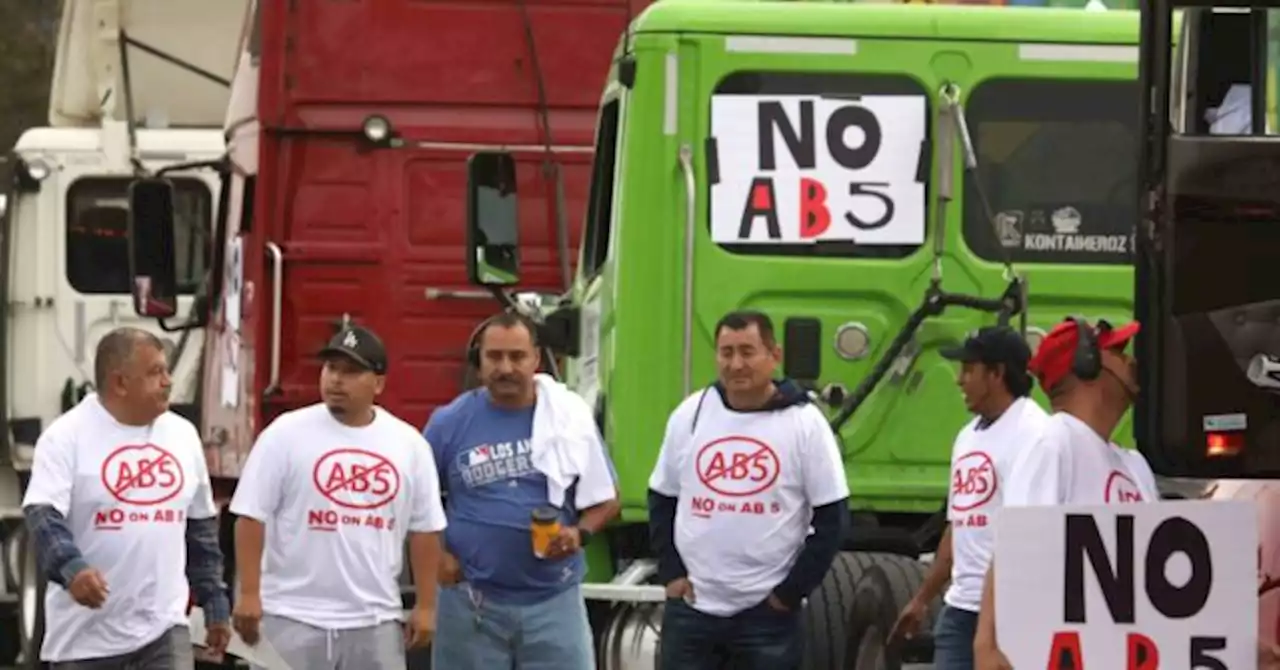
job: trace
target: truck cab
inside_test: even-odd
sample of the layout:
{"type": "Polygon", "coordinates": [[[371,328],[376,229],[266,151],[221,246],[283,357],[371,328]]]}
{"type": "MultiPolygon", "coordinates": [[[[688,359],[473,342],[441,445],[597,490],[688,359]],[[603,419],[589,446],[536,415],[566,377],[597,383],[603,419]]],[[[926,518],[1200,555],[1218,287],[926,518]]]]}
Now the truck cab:
{"type": "MultiPolygon", "coordinates": [[[[600,101],[592,179],[575,283],[565,295],[545,299],[543,339],[568,357],[564,376],[593,407],[618,473],[624,520],[611,530],[609,552],[593,548],[589,594],[611,617],[601,654],[631,658],[653,640],[662,588],[649,582],[646,489],[670,410],[715,379],[714,325],[729,310],[751,308],[769,313],[779,330],[786,374],[808,388],[836,429],[852,496],[853,528],[825,584],[809,598],[806,668],[902,661],[882,638],[920,581],[944,523],[953,439],[969,418],[955,388],[956,368],[937,353],[982,325],[1003,320],[1022,328],[1031,345],[1068,314],[1123,321],[1132,310],[1132,254],[1137,145],[1137,12],[1013,7],[663,0],[647,9],[622,37],[600,101]]],[[[469,261],[475,284],[517,294],[527,288],[520,281],[519,165],[498,151],[472,157],[469,261]]],[[[962,522],[983,523],[982,513],[959,513],[962,522]]]]}

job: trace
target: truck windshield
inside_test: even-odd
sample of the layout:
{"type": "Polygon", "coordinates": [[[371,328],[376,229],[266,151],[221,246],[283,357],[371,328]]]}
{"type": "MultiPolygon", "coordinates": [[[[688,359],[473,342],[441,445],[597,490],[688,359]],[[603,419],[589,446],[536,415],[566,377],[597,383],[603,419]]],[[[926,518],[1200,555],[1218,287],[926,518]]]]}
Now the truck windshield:
{"type": "Polygon", "coordinates": [[[967,245],[979,256],[992,261],[1035,262],[1101,264],[1131,264],[1136,217],[1136,167],[1138,144],[1138,87],[1135,81],[997,79],[984,82],[974,89],[966,105],[966,115],[978,160],[978,179],[966,176],[964,230],[967,245]],[[977,188],[987,191],[996,225],[988,221],[977,188]]]}
{"type": "MultiPolygon", "coordinates": [[[[122,177],[91,177],[78,179],[68,190],[66,206],[66,278],[72,288],[83,294],[130,294],[127,230],[128,212],[127,190],[131,179],[122,177]]],[[[195,178],[174,178],[176,221],[175,251],[176,255],[176,273],[180,294],[193,294],[205,273],[205,253],[212,210],[212,197],[205,183],[195,178]]]]}

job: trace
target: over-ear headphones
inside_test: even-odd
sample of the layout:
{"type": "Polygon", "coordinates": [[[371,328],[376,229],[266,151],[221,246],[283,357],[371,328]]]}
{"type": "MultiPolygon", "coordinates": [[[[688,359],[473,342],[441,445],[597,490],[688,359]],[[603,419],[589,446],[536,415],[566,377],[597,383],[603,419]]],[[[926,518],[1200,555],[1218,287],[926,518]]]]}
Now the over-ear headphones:
{"type": "Polygon", "coordinates": [[[481,338],[486,329],[498,319],[508,315],[512,315],[525,325],[531,335],[537,340],[536,324],[526,316],[509,308],[485,319],[474,329],[469,337],[466,354],[466,360],[469,365],[477,370],[480,366],[481,346],[481,338]]]}
{"type": "Polygon", "coordinates": [[[485,319],[474,329],[469,337],[466,354],[466,362],[473,368],[479,369],[480,363],[480,339],[484,331],[493,321],[499,315],[493,315],[485,319]]]}
{"type": "MultiPolygon", "coordinates": [[[[1082,380],[1088,381],[1098,378],[1102,371],[1101,353],[1098,341],[1097,332],[1085,321],[1077,317],[1068,317],[1067,320],[1075,325],[1077,336],[1077,340],[1073,358],[1072,371],[1075,376],[1082,380]]],[[[1099,325],[1105,325],[1104,321],[1099,325]]]]}

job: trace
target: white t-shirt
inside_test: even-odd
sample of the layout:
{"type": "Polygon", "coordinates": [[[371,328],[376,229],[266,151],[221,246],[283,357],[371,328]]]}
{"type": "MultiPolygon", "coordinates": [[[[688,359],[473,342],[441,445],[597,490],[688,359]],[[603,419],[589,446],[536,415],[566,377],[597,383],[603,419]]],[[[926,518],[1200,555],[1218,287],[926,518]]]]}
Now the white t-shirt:
{"type": "Polygon", "coordinates": [[[53,422],[37,441],[31,478],[22,506],[51,505],[65,517],[76,543],[88,564],[102,573],[110,590],[104,605],[96,611],[77,604],[66,589],[50,581],[45,600],[47,626],[40,659],[53,662],[119,655],[138,650],[172,627],[188,623],[189,588],[186,573],[186,518],[208,519],[216,515],[202,443],[196,428],[187,420],[173,413],[165,413],[149,426],[128,426],[115,421],[94,393],[53,422]]]}
{"type": "Polygon", "coordinates": [[[1057,412],[1048,419],[1038,442],[1024,450],[1016,461],[1005,496],[1005,505],[1115,504],[1137,502],[1158,502],[1159,494],[1154,475],[1149,465],[1141,454],[1106,441],[1079,419],[1064,412],[1057,412]]]}
{"type": "Polygon", "coordinates": [[[726,407],[716,389],[690,395],[670,416],[659,458],[648,484],[654,491],[678,499],[674,543],[686,567],[696,597],[692,607],[711,615],[730,616],[760,603],[784,580],[798,556],[810,530],[813,509],[849,497],[841,455],[827,418],[813,405],[806,403],[772,411],[736,412],[726,407]]]}
{"type": "Polygon", "coordinates": [[[371,626],[403,618],[398,578],[402,570],[407,533],[441,532],[446,525],[432,450],[418,430],[378,407],[373,423],[356,429],[336,421],[323,404],[316,404],[280,415],[260,434],[245,465],[231,505],[232,513],[262,521],[266,527],[261,594],[264,613],[285,617],[317,627],[336,630],[371,626]]]}
{"type": "Polygon", "coordinates": [[[994,540],[994,514],[1002,505],[1009,476],[1018,455],[1037,440],[1049,415],[1031,399],[1019,398],[992,424],[979,430],[980,418],[976,418],[961,430],[954,444],[951,465],[951,480],[947,518],[951,525],[953,560],[950,585],[943,600],[952,607],[972,612],[979,610],[985,576],[990,562],[994,540]]]}

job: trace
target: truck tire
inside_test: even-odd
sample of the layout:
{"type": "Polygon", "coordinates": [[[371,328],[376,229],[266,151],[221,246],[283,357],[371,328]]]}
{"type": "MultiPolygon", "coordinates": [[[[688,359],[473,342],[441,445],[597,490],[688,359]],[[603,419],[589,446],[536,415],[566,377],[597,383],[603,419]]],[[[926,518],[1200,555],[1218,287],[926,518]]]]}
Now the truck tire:
{"type": "MultiPolygon", "coordinates": [[[[865,569],[854,596],[856,603],[847,625],[848,645],[846,651],[847,667],[857,670],[899,670],[903,664],[902,649],[888,646],[887,637],[902,609],[918,589],[925,575],[925,565],[907,559],[880,562],[865,569]]],[[[939,597],[930,606],[928,615],[921,626],[921,639],[931,640],[931,631],[941,605],[939,597]]]]}
{"type": "Polygon", "coordinates": [[[822,584],[810,596],[806,612],[804,658],[803,667],[807,670],[845,670],[847,661],[858,648],[849,638],[849,623],[853,621],[856,608],[881,607],[877,602],[863,602],[869,595],[858,596],[860,583],[870,569],[876,568],[883,574],[901,575],[896,580],[902,583],[898,591],[905,591],[905,598],[888,603],[893,609],[893,618],[888,621],[891,626],[901,608],[919,587],[924,575],[924,566],[910,557],[878,552],[841,552],[837,557],[822,584]]]}

